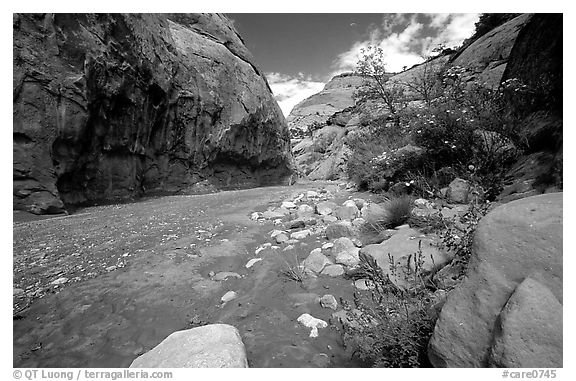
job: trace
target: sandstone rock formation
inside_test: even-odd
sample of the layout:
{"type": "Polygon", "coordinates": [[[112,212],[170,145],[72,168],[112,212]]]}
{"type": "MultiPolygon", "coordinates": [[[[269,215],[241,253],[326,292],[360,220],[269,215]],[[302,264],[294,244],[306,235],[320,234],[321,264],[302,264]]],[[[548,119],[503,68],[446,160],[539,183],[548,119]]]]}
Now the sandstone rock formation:
{"type": "Polygon", "coordinates": [[[487,33],[454,55],[450,61],[451,66],[459,66],[467,69],[469,73],[466,79],[468,81],[476,81],[484,85],[489,88],[496,89],[500,84],[512,49],[519,33],[530,19],[531,14],[522,14],[487,33]]]}
{"type": "Polygon", "coordinates": [[[248,365],[245,348],[238,330],[234,327],[226,324],[212,324],[173,333],[150,351],[135,359],[129,367],[133,368],[247,368],[248,365]]]}
{"type": "Polygon", "coordinates": [[[448,295],[448,299],[441,312],[431,339],[428,352],[431,363],[437,367],[485,367],[489,365],[533,367],[553,367],[562,366],[562,342],[561,325],[556,318],[550,318],[550,314],[554,311],[561,316],[562,292],[562,192],[531,197],[511,202],[495,209],[483,218],[478,225],[475,235],[472,255],[466,277],[462,283],[448,295]],[[531,328],[536,326],[545,329],[547,340],[541,340],[543,333],[531,328]],[[551,354],[534,359],[545,352],[551,354]]]}
{"type": "Polygon", "coordinates": [[[338,113],[342,113],[345,109],[355,106],[354,95],[355,91],[363,84],[364,80],[362,77],[349,73],[345,73],[336,76],[329,81],[321,92],[313,95],[297,104],[286,119],[291,130],[294,129],[305,130],[307,127],[315,122],[325,124],[331,118],[331,124],[342,126],[346,125],[346,119],[336,117],[338,113]]]}
{"type": "Polygon", "coordinates": [[[37,213],[62,212],[64,205],[123,198],[163,192],[194,191],[194,186],[204,180],[216,186],[252,186],[282,182],[291,172],[291,157],[288,130],[280,109],[274,100],[267,82],[229,20],[220,14],[185,14],[171,15],[149,14],[15,14],[13,21],[13,87],[14,207],[37,213]]]}

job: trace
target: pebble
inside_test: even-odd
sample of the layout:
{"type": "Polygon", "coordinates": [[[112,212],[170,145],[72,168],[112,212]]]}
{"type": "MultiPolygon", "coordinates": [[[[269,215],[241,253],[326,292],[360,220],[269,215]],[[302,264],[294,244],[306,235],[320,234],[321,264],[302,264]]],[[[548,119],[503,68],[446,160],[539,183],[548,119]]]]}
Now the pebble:
{"type": "Polygon", "coordinates": [[[320,319],[314,318],[311,314],[305,313],[298,317],[297,321],[302,324],[306,327],[311,328],[311,331],[309,337],[318,337],[318,329],[322,328],[326,328],[328,326],[327,322],[320,319]]]}
{"type": "Polygon", "coordinates": [[[333,310],[335,310],[338,308],[338,304],[334,296],[330,294],[326,294],[320,298],[320,305],[324,308],[329,308],[333,310]]]}
{"type": "Polygon", "coordinates": [[[256,263],[262,260],[262,258],[256,258],[249,260],[245,266],[246,268],[250,268],[256,263]]]}
{"type": "Polygon", "coordinates": [[[68,280],[68,278],[64,277],[62,277],[55,280],[50,283],[52,285],[60,285],[65,284],[68,280]]]}
{"type": "Polygon", "coordinates": [[[300,231],[296,232],[295,232],[290,235],[290,238],[295,239],[303,239],[311,235],[312,234],[310,230],[308,229],[300,231]]]}
{"type": "Polygon", "coordinates": [[[242,278],[240,277],[242,276],[234,272],[217,272],[212,278],[212,280],[217,281],[223,281],[230,277],[242,278]]]}
{"type": "Polygon", "coordinates": [[[228,291],[228,292],[224,294],[221,298],[221,302],[224,303],[226,303],[233,300],[237,298],[237,293],[233,291],[228,291]]]}

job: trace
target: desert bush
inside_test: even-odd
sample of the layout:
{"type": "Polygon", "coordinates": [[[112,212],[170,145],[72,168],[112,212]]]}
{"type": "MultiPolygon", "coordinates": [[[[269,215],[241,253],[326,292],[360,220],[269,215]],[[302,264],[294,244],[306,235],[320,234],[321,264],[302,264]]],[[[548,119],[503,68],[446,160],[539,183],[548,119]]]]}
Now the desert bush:
{"type": "Polygon", "coordinates": [[[396,197],[388,198],[385,202],[382,214],[372,216],[364,225],[367,232],[374,231],[378,232],[387,229],[391,229],[404,224],[409,220],[412,210],[414,207],[412,198],[408,196],[404,196],[400,197],[396,197]]]}
{"type": "MultiPolygon", "coordinates": [[[[435,321],[427,312],[427,308],[430,292],[421,286],[418,274],[415,273],[412,282],[414,287],[409,287],[409,291],[399,288],[392,283],[388,276],[384,274],[371,256],[361,254],[359,266],[350,278],[366,278],[372,281],[375,287],[370,296],[355,294],[354,302],[356,309],[351,313],[347,313],[347,317],[353,323],[343,325],[342,330],[343,338],[346,348],[353,358],[360,360],[369,366],[378,367],[421,367],[427,365],[426,348],[429,339],[433,331],[435,321]]],[[[398,272],[397,264],[391,264],[391,272],[398,272]]]]}

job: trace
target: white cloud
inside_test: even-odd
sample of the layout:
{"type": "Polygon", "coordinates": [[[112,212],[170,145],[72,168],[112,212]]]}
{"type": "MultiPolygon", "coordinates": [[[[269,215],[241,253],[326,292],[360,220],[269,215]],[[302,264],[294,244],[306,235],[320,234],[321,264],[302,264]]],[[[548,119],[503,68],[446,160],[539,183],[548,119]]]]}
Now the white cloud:
{"type": "Polygon", "coordinates": [[[423,61],[419,54],[414,51],[413,46],[422,30],[423,25],[417,22],[415,17],[410,18],[407,25],[399,32],[390,32],[400,24],[407,22],[406,17],[393,17],[395,18],[385,20],[383,27],[385,31],[378,29],[374,29],[370,34],[370,39],[365,41],[357,42],[346,52],[340,54],[336,60],[336,72],[350,71],[354,70],[362,49],[366,49],[370,45],[381,47],[385,56],[386,70],[392,72],[401,71],[404,66],[410,66],[423,61]],[[383,38],[384,35],[388,36],[383,38]]]}
{"type": "Polygon", "coordinates": [[[301,73],[296,76],[291,76],[284,74],[272,72],[274,73],[266,73],[266,77],[272,90],[274,97],[278,103],[285,117],[287,117],[294,106],[308,97],[321,91],[326,83],[315,81],[301,73]]]}
{"type": "Polygon", "coordinates": [[[448,47],[454,47],[459,45],[467,38],[471,37],[475,29],[475,24],[478,20],[479,16],[478,14],[451,14],[446,16],[446,14],[431,14],[432,20],[430,26],[440,30],[439,34],[436,35],[427,39],[423,50],[425,54],[430,54],[431,50],[437,46],[443,44],[448,47]]]}
{"type": "Polygon", "coordinates": [[[385,16],[381,26],[374,28],[370,31],[370,36],[367,40],[355,42],[349,50],[340,54],[334,62],[334,74],[354,70],[360,55],[361,49],[366,48],[370,45],[382,48],[385,58],[387,72],[397,72],[424,61],[424,57],[430,55],[433,48],[441,44],[451,47],[460,45],[463,40],[471,36],[474,30],[474,24],[478,19],[478,14],[420,14],[406,15],[398,14],[385,16]]]}

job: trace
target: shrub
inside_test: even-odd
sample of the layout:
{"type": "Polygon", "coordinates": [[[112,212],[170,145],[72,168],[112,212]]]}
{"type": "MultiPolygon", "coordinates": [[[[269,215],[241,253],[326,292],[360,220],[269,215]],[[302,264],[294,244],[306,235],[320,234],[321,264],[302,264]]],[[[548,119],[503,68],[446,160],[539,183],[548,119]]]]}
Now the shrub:
{"type": "Polygon", "coordinates": [[[365,225],[368,230],[376,231],[380,231],[388,229],[391,229],[404,224],[409,220],[413,206],[413,198],[406,196],[394,197],[385,202],[382,215],[372,216],[368,222],[367,220],[365,225]]]}
{"type": "MultiPolygon", "coordinates": [[[[419,273],[407,274],[407,280],[409,275],[414,275],[410,278],[412,285],[408,291],[399,288],[392,283],[388,276],[384,274],[371,256],[361,254],[359,267],[348,277],[357,278],[367,278],[371,280],[375,287],[370,300],[365,296],[355,295],[354,301],[356,309],[346,315],[352,323],[343,325],[343,339],[347,349],[353,357],[372,367],[419,367],[427,365],[426,348],[429,339],[432,333],[435,321],[427,312],[427,305],[430,293],[427,289],[420,287],[419,273]]],[[[390,270],[393,274],[399,271],[397,265],[390,263],[390,270]]]]}

